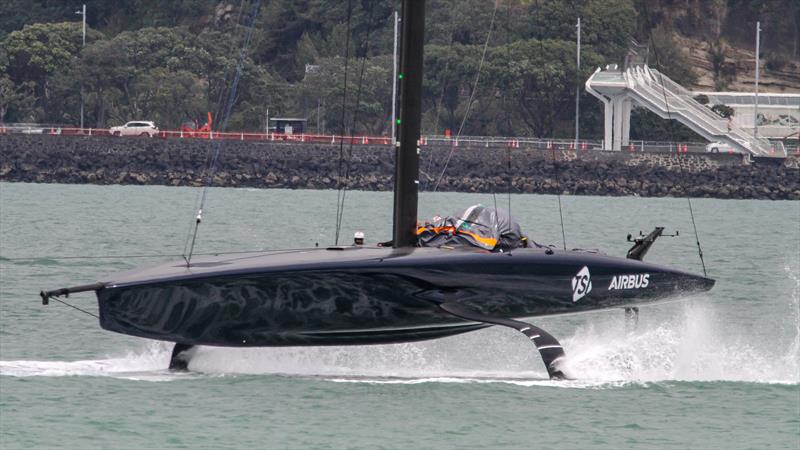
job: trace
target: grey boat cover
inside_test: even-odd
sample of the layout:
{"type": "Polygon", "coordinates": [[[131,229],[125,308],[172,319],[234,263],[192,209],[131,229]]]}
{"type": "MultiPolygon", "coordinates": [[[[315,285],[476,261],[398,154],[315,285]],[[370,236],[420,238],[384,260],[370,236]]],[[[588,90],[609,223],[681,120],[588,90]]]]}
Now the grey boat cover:
{"type": "Polygon", "coordinates": [[[507,211],[499,208],[487,207],[479,204],[471,206],[463,211],[447,217],[434,217],[432,222],[418,228],[418,241],[421,246],[437,247],[442,245],[457,246],[467,245],[489,250],[506,250],[521,247],[527,247],[527,237],[522,234],[520,225],[510,217],[507,211]]]}

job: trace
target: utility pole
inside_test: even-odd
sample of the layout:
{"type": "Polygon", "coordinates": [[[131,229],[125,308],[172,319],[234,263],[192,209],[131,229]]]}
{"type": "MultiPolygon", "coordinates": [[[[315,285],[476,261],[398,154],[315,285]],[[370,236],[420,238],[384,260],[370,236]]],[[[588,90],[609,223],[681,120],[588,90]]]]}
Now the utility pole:
{"type": "MultiPolygon", "coordinates": [[[[86,6],[84,3],[81,10],[74,13],[82,15],[82,47],[85,47],[86,39],[86,6]]],[[[84,127],[84,100],[83,83],[81,79],[80,96],[80,128],[83,129],[84,127]]]]}
{"type": "Polygon", "coordinates": [[[576,75],[576,87],[575,110],[575,143],[574,147],[577,151],[579,143],[579,124],[580,102],[580,79],[581,45],[581,22],[580,17],[578,17],[576,26],[577,30],[576,75]]]}
{"type": "Polygon", "coordinates": [[[269,135],[269,107],[266,108],[265,127],[265,134],[269,135]]]}
{"type": "Polygon", "coordinates": [[[392,145],[396,145],[396,131],[397,127],[396,120],[396,105],[397,83],[397,65],[398,29],[399,19],[397,10],[394,13],[394,36],[393,59],[393,83],[392,92],[391,127],[391,133],[392,145]]]}
{"type": "Polygon", "coordinates": [[[758,139],[758,110],[759,102],[758,95],[759,91],[760,57],[760,21],[757,21],[756,28],[756,53],[755,82],[755,98],[754,121],[754,139],[758,139]]]}
{"type": "Polygon", "coordinates": [[[321,102],[319,98],[318,99],[317,112],[316,125],[317,135],[321,134],[320,130],[320,110],[321,102]]]}

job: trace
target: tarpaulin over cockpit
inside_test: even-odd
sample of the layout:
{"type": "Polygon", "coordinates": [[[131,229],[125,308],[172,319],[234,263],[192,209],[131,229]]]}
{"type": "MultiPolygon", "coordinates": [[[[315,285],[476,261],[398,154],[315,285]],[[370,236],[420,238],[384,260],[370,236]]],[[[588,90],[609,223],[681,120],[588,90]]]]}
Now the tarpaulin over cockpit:
{"type": "Polygon", "coordinates": [[[504,250],[527,246],[527,237],[522,234],[520,225],[511,218],[507,211],[497,208],[484,206],[479,204],[470,207],[463,211],[452,216],[444,217],[434,217],[433,221],[418,228],[417,232],[419,244],[423,246],[434,246],[449,245],[453,246],[466,245],[482,248],[488,250],[504,250]]]}

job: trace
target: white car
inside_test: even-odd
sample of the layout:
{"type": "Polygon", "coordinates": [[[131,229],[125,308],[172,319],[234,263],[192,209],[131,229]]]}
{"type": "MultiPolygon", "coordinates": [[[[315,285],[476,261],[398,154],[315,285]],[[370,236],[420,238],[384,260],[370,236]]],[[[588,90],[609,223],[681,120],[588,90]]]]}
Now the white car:
{"type": "MultiPolygon", "coordinates": [[[[706,147],[706,152],[711,153],[741,153],[740,149],[734,149],[730,144],[721,142],[711,142],[706,147]]],[[[740,139],[736,139],[737,143],[738,142],[746,148],[749,149],[751,148],[751,143],[747,141],[740,139]]]]}
{"type": "Polygon", "coordinates": [[[146,121],[131,121],[121,126],[111,127],[108,132],[115,136],[143,136],[154,137],[160,130],[155,126],[154,122],[146,121]]]}

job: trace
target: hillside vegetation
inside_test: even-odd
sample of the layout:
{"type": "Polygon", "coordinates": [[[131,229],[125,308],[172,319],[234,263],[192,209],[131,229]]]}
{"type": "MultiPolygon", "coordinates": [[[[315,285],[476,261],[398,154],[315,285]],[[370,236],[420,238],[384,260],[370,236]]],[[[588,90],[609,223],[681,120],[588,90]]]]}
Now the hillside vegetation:
{"type": "MultiPolygon", "coordinates": [[[[472,97],[471,112],[461,133],[468,135],[570,136],[573,129],[575,91],[598,66],[622,62],[632,39],[650,46],[650,62],[684,85],[715,89],[738,88],[749,76],[745,49],[752,51],[756,20],[762,21],[762,63],[765,76],[777,79],[776,89],[800,90],[800,3],[795,0],[511,0],[495,3],[489,0],[428,0],[427,8],[424,123],[425,133],[457,132],[472,97]],[[575,22],[579,15],[582,21],[582,67],[577,74],[575,59],[575,22]],[[488,45],[479,80],[475,80],[488,36],[488,45]]],[[[134,119],[153,120],[163,129],[175,129],[185,120],[205,117],[206,110],[212,112],[218,124],[227,99],[255,1],[177,0],[87,0],[86,46],[82,45],[79,5],[43,0],[6,0],[0,3],[0,122],[32,122],[77,125],[82,90],[87,126],[106,127],[134,119]]],[[[237,130],[263,130],[266,116],[308,116],[310,130],[386,134],[390,133],[393,14],[399,1],[335,0],[262,0],[260,4],[228,127],[237,130]],[[347,101],[343,103],[344,77],[347,81],[347,101]]],[[[597,137],[602,126],[599,103],[582,91],[582,136],[597,137]]],[[[633,132],[655,138],[667,136],[664,125],[650,118],[634,119],[633,132]]]]}

